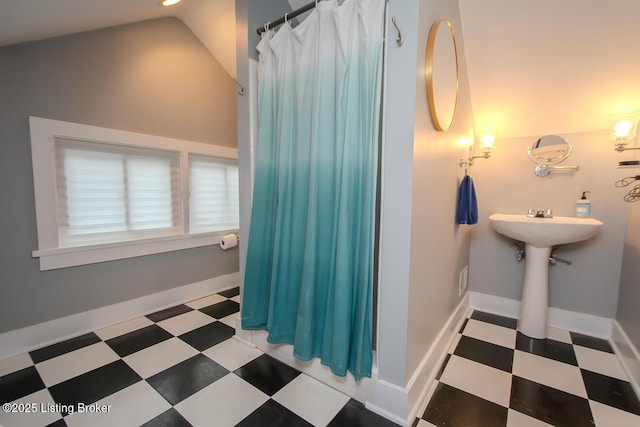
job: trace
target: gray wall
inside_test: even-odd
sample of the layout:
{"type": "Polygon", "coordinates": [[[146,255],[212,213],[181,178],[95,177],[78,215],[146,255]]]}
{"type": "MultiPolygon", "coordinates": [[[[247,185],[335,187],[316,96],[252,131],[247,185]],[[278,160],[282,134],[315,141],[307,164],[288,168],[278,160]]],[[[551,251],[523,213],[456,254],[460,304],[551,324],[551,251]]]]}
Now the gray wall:
{"type": "Polygon", "coordinates": [[[30,255],[37,247],[34,199],[28,119],[28,115],[236,147],[236,86],[219,64],[180,20],[167,18],[30,43],[0,48],[0,174],[2,207],[0,211],[0,333],[238,271],[238,250],[223,252],[216,246],[205,247],[77,267],[41,272],[38,261],[30,255]]]}
{"type": "MultiPolygon", "coordinates": [[[[640,310],[637,309],[640,305],[640,205],[637,203],[629,203],[627,206],[627,224],[622,265],[618,304],[617,319],[636,349],[640,349],[640,310]]],[[[627,187],[624,192],[629,189],[632,187],[627,187]]],[[[628,174],[632,176],[635,172],[628,174]]]]}
{"type": "MultiPolygon", "coordinates": [[[[418,52],[417,40],[418,26],[418,0],[389,2],[387,15],[396,17],[405,35],[404,45],[400,47],[394,42],[385,44],[387,67],[384,78],[383,110],[384,114],[382,158],[380,243],[379,266],[378,299],[377,347],[378,369],[379,378],[402,388],[406,384],[408,331],[409,275],[411,234],[411,209],[416,88],[416,68],[418,52]]],[[[387,34],[393,34],[392,22],[387,18],[386,27],[387,34]]]]}
{"type": "Polygon", "coordinates": [[[455,224],[458,188],[465,171],[457,163],[466,153],[466,148],[461,147],[458,140],[472,136],[474,128],[466,61],[458,3],[445,0],[420,1],[418,41],[418,58],[416,70],[416,115],[414,140],[411,251],[407,360],[407,379],[412,375],[460,301],[458,293],[458,280],[460,271],[469,264],[470,248],[470,235],[476,226],[455,224]],[[458,53],[459,70],[457,107],[454,121],[450,130],[446,132],[436,132],[429,116],[424,73],[427,40],[432,23],[441,18],[448,18],[453,25],[458,53]]]}
{"type": "Polygon", "coordinates": [[[261,38],[257,34],[256,29],[263,26],[267,23],[277,19],[292,11],[290,4],[285,0],[236,0],[237,3],[241,1],[245,3],[246,17],[248,36],[248,53],[250,59],[258,60],[258,53],[255,48],[261,38]]]}
{"type": "Polygon", "coordinates": [[[387,65],[385,87],[385,135],[383,159],[381,244],[379,293],[378,354],[379,378],[403,388],[415,372],[458,303],[457,278],[459,270],[469,263],[469,226],[455,226],[456,193],[460,172],[457,162],[464,152],[458,145],[458,137],[472,135],[472,116],[457,2],[442,0],[418,1],[389,2],[389,16],[395,16],[405,36],[405,43],[400,47],[394,42],[396,30],[388,19],[387,28],[391,41],[387,45],[387,65]],[[433,22],[442,17],[450,18],[458,33],[460,72],[459,103],[455,123],[449,132],[437,132],[431,123],[427,106],[425,80],[425,52],[429,30],[433,22]]]}

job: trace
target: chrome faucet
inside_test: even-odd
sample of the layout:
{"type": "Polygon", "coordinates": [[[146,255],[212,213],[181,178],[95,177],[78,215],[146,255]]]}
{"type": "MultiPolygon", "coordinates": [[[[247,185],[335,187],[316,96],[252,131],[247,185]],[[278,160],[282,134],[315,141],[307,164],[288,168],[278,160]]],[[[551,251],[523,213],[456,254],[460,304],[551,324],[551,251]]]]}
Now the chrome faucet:
{"type": "Polygon", "coordinates": [[[528,210],[527,217],[531,218],[535,217],[544,218],[553,218],[553,214],[552,209],[540,209],[534,210],[533,208],[529,208],[528,210]]]}

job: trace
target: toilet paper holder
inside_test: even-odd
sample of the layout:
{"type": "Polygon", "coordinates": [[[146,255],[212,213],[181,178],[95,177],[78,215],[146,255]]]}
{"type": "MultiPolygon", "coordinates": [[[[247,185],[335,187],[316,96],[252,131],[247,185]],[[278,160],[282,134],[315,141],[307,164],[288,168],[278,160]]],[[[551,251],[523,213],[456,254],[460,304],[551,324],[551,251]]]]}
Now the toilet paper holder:
{"type": "Polygon", "coordinates": [[[228,234],[221,237],[219,244],[222,250],[228,250],[237,246],[239,241],[239,239],[237,235],[233,233],[229,234],[228,234]]]}

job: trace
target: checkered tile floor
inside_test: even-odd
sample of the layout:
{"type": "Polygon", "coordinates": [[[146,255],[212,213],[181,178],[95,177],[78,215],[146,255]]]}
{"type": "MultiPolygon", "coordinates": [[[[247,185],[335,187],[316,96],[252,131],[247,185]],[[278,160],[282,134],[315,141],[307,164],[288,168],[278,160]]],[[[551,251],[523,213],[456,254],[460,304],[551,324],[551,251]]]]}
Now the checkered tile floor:
{"type": "Polygon", "coordinates": [[[6,404],[0,412],[0,427],[57,426],[234,426],[390,426],[395,424],[365,409],[362,404],[280,362],[256,349],[250,348],[233,339],[235,318],[239,309],[238,287],[230,290],[106,328],[31,352],[0,361],[0,402],[6,404]]]}
{"type": "Polygon", "coordinates": [[[474,311],[470,318],[466,320],[449,353],[414,426],[421,427],[429,426],[526,427],[552,426],[583,427],[589,426],[640,427],[640,403],[608,341],[549,327],[548,338],[544,340],[531,339],[517,332],[515,319],[474,311]]]}
{"type": "MultiPolygon", "coordinates": [[[[390,422],[366,410],[363,405],[257,350],[249,348],[231,338],[239,306],[238,288],[230,290],[161,311],[37,350],[0,361],[0,402],[9,404],[9,411],[0,410],[0,426],[231,426],[392,426],[390,422]]],[[[430,426],[526,427],[543,426],[640,426],[640,404],[608,342],[579,334],[550,328],[548,340],[532,340],[516,331],[516,320],[475,311],[463,326],[414,425],[419,427],[430,426]]]]}

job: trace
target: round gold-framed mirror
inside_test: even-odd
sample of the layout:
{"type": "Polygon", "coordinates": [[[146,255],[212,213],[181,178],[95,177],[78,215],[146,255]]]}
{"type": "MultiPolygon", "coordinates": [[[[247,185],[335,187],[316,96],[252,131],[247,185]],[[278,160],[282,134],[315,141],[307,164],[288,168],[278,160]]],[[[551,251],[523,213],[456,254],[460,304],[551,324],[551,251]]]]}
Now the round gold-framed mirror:
{"type": "Polygon", "coordinates": [[[431,119],[437,131],[446,131],[450,129],[455,116],[458,94],[458,57],[454,31],[451,23],[448,19],[444,18],[435,22],[431,27],[427,41],[425,71],[427,100],[431,119]]]}

